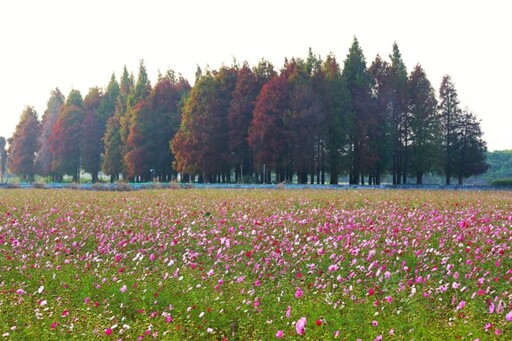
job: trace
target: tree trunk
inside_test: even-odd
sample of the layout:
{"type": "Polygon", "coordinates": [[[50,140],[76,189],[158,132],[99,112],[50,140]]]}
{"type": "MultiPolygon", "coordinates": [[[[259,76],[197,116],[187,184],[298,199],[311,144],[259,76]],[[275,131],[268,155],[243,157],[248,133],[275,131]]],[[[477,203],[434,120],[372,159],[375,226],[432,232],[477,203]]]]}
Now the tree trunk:
{"type": "Polygon", "coordinates": [[[420,185],[424,183],[422,181],[423,175],[423,174],[419,172],[416,175],[416,184],[420,185]]]}

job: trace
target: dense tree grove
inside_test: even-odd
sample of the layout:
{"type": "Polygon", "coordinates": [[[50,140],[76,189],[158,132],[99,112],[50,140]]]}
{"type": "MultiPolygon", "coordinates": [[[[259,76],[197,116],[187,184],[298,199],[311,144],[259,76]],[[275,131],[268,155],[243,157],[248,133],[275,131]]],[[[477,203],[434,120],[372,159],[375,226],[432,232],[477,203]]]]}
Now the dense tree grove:
{"type": "Polygon", "coordinates": [[[2,153],[0,160],[14,173],[29,181],[37,174],[59,182],[66,174],[78,182],[81,172],[90,173],[93,182],[98,181],[100,172],[110,176],[111,182],[122,178],[129,181],[176,180],[207,182],[287,182],[336,184],[345,176],[351,184],[380,184],[385,175],[395,184],[404,184],[412,181],[421,184],[425,175],[433,173],[443,174],[448,185],[453,178],[461,185],[464,178],[487,171],[485,142],[476,115],[466,108],[461,108],[454,83],[448,75],[444,77],[437,96],[423,68],[418,63],[409,74],[397,44],[393,44],[389,61],[377,56],[369,67],[359,42],[355,37],[343,64],[332,53],[324,59],[309,50],[308,57],[287,59],[279,71],[265,59],[253,68],[247,63],[224,66],[217,70],[197,70],[195,84],[190,86],[188,81],[171,70],[159,77],[154,87],[149,80],[144,63],[140,62],[137,79],[124,68],[119,82],[113,74],[106,88],[92,87],[83,99],[79,91],[73,89],[66,99],[58,89],[53,90],[41,122],[32,107],[26,108],[13,135],[8,141],[7,157],[2,153]]]}

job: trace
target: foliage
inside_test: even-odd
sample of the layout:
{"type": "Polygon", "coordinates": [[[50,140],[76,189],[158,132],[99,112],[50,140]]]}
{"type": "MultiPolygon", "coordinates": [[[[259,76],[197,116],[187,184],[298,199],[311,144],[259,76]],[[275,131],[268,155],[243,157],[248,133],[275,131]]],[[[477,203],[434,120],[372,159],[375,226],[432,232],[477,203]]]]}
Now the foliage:
{"type": "Polygon", "coordinates": [[[7,156],[6,145],[6,139],[2,136],[0,136],[0,183],[3,183],[5,174],[6,172],[7,156]]]}
{"type": "Polygon", "coordinates": [[[249,178],[259,182],[337,183],[347,179],[352,184],[380,184],[391,179],[394,184],[406,184],[414,178],[419,185],[427,173],[444,173],[447,183],[455,177],[461,185],[463,179],[487,171],[486,148],[479,121],[469,109],[461,110],[455,87],[449,76],[444,77],[437,100],[426,73],[419,64],[408,74],[398,45],[394,42],[388,62],[378,55],[368,69],[359,41],[355,37],[342,69],[333,53],[323,59],[309,50],[307,58],[287,58],[278,73],[271,64],[263,59],[252,69],[249,64],[224,66],[216,70],[198,68],[194,87],[170,70],[164,75],[159,73],[156,85],[152,87],[144,62],[140,61],[137,79],[124,67],[119,83],[113,73],[106,88],[92,87],[84,100],[78,91],[73,90],[65,100],[58,89],[52,92],[42,122],[41,133],[37,135],[36,173],[60,182],[67,173],[77,181],[81,171],[89,173],[95,183],[101,168],[114,182],[120,179],[140,182],[153,180],[168,182],[180,176],[182,182],[233,182],[242,182],[249,178]]]}
{"type": "Polygon", "coordinates": [[[20,120],[10,141],[8,154],[7,165],[11,172],[17,174],[22,177],[22,180],[29,181],[33,181],[35,173],[35,157],[37,149],[37,139],[39,135],[40,128],[40,124],[37,113],[35,111],[32,107],[26,107],[21,115],[20,120]]]}
{"type": "Polygon", "coordinates": [[[52,156],[52,172],[62,175],[69,175],[73,177],[73,181],[78,182],[80,171],[81,142],[82,138],[82,126],[84,118],[83,100],[80,94],[77,90],[71,90],[65,104],[60,111],[56,122],[53,128],[48,142],[52,156]]]}
{"type": "Polygon", "coordinates": [[[491,184],[494,186],[512,186],[512,178],[502,178],[504,179],[499,179],[493,180],[491,184]]]}
{"type": "Polygon", "coordinates": [[[47,103],[47,107],[42,117],[41,128],[40,134],[38,138],[38,149],[36,157],[36,169],[38,174],[45,176],[50,176],[52,173],[52,155],[50,148],[49,140],[54,126],[57,120],[60,110],[64,103],[65,98],[58,88],[51,91],[50,97],[47,103]]]}
{"type": "Polygon", "coordinates": [[[495,179],[508,178],[512,178],[512,150],[505,150],[501,151],[495,151],[487,153],[487,163],[489,164],[489,168],[486,174],[485,173],[485,178],[491,180],[495,179]]]}

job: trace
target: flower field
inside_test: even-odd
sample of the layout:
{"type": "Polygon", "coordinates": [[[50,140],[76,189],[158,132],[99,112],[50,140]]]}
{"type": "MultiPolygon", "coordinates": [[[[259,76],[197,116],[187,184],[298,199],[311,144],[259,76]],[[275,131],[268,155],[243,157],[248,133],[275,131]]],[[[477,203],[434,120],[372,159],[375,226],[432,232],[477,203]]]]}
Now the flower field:
{"type": "Polygon", "coordinates": [[[167,339],[245,340],[298,339],[382,340],[438,339],[487,340],[512,338],[512,192],[474,192],[375,190],[358,191],[302,190],[162,190],[127,192],[94,192],[63,190],[8,190],[0,192],[0,333],[5,339],[103,339],[122,340],[167,339]]]}

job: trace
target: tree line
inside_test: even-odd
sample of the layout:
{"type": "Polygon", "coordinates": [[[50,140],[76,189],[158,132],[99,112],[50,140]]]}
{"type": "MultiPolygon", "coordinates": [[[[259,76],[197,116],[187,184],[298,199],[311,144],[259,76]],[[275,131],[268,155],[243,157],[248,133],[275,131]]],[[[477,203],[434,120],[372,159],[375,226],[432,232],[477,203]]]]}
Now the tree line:
{"type": "Polygon", "coordinates": [[[262,60],[253,68],[247,63],[223,66],[216,70],[201,70],[198,66],[194,85],[171,70],[159,75],[155,85],[151,86],[143,60],[139,66],[137,80],[125,67],[119,81],[112,75],[107,88],[92,87],[84,97],[75,89],[66,97],[57,89],[53,90],[41,120],[32,107],[26,107],[12,137],[7,142],[1,137],[2,177],[6,167],[26,181],[33,181],[36,174],[61,182],[65,174],[78,181],[81,171],[90,173],[95,183],[101,171],[115,181],[122,177],[131,181],[170,181],[180,174],[182,181],[217,182],[240,182],[244,179],[265,183],[276,182],[323,183],[337,184],[341,176],[348,176],[350,184],[380,184],[384,175],[389,175],[394,184],[405,184],[410,178],[421,184],[426,173],[444,174],[447,185],[454,178],[461,184],[463,179],[487,171],[486,146],[479,122],[469,109],[461,107],[455,86],[449,75],[444,76],[437,95],[420,63],[408,74],[397,44],[393,45],[389,61],[377,56],[368,68],[359,41],[355,38],[341,67],[333,53],[323,59],[309,50],[307,58],[286,59],[282,68],[278,72],[270,62],[262,60]]]}

